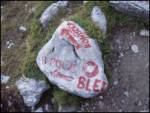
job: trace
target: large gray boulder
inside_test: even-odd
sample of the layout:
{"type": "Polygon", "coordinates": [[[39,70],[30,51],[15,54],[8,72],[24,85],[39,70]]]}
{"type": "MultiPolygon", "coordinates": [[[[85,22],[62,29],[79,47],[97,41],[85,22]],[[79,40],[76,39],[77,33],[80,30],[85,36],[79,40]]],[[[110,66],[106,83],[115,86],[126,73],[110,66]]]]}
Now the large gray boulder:
{"type": "Polygon", "coordinates": [[[52,37],[42,48],[39,52],[36,61],[40,69],[46,76],[49,80],[52,83],[56,85],[61,89],[80,96],[85,98],[89,98],[95,96],[100,93],[104,91],[107,87],[108,86],[108,82],[106,76],[104,72],[104,66],[102,58],[102,54],[96,40],[89,38],[89,37],[86,33],[79,25],[72,21],[65,21],[57,28],[52,37]]]}

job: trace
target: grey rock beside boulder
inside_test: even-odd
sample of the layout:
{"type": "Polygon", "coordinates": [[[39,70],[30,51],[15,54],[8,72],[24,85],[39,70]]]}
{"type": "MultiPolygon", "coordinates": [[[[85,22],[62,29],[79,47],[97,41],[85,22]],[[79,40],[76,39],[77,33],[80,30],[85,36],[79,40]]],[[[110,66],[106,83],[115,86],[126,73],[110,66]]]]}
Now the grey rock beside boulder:
{"type": "Polygon", "coordinates": [[[109,1],[110,5],[116,9],[118,11],[131,15],[137,17],[141,19],[146,23],[149,24],[149,1],[109,1]]]}
{"type": "Polygon", "coordinates": [[[11,77],[1,74],[1,82],[2,84],[6,84],[10,78],[11,77]]]}
{"type": "Polygon", "coordinates": [[[91,16],[92,21],[97,25],[95,26],[98,26],[101,31],[102,29],[102,31],[105,35],[107,28],[107,22],[106,18],[104,14],[100,8],[101,7],[96,6],[92,9],[91,16]]]}
{"type": "Polygon", "coordinates": [[[23,97],[24,103],[27,105],[25,106],[32,107],[33,107],[38,103],[43,92],[47,90],[49,87],[44,80],[36,80],[28,78],[22,77],[17,81],[16,80],[16,85],[18,88],[20,92],[20,93],[23,97]]]}
{"type": "Polygon", "coordinates": [[[42,14],[40,18],[40,21],[44,28],[45,27],[47,26],[49,21],[55,16],[60,8],[63,8],[67,6],[68,2],[69,1],[59,1],[55,3],[53,3],[47,8],[46,9],[42,14]]]}

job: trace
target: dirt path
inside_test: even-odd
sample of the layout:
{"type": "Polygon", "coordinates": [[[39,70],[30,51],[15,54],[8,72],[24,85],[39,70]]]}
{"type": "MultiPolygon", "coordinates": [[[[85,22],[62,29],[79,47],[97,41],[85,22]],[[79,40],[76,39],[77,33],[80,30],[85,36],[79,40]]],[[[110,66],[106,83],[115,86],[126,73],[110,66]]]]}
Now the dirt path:
{"type": "Polygon", "coordinates": [[[138,35],[140,29],[135,29],[135,28],[131,30],[130,27],[126,27],[128,28],[124,28],[116,30],[111,37],[108,38],[108,41],[113,51],[113,55],[116,57],[111,60],[113,69],[112,72],[112,81],[111,87],[108,92],[107,92],[101,96],[95,97],[93,101],[87,102],[82,106],[81,111],[86,111],[84,110],[91,111],[99,111],[103,112],[104,111],[108,112],[117,111],[124,111],[128,112],[137,111],[149,111],[149,38],[147,37],[142,37],[138,35]],[[139,48],[139,52],[135,53],[131,50],[131,46],[132,44],[136,44],[139,48]]]}

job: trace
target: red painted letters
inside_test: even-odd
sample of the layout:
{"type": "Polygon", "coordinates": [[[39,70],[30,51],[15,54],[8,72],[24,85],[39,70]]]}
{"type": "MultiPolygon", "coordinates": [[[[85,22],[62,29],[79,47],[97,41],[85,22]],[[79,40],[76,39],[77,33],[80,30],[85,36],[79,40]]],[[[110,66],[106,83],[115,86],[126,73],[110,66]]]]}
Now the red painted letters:
{"type": "Polygon", "coordinates": [[[78,80],[77,88],[78,87],[80,89],[85,89],[87,91],[101,92],[105,89],[106,89],[107,85],[109,85],[107,83],[101,80],[96,79],[93,84],[90,80],[90,79],[83,77],[85,76],[80,76],[78,80]]]}

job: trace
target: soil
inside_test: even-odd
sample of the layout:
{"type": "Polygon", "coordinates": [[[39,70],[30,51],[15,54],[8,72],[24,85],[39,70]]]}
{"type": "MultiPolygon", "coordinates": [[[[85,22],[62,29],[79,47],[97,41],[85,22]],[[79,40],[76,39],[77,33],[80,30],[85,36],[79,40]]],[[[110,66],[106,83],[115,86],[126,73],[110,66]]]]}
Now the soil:
{"type": "MultiPolygon", "coordinates": [[[[102,112],[119,111],[119,112],[126,111],[149,111],[149,37],[143,37],[138,35],[141,29],[133,26],[127,26],[115,29],[112,33],[107,35],[107,40],[111,47],[112,51],[112,58],[106,61],[111,64],[111,68],[112,72],[111,74],[112,78],[112,83],[110,83],[110,88],[106,92],[86,101],[81,106],[79,111],[93,111],[97,112],[98,111],[102,112]],[[131,44],[136,44],[139,49],[139,53],[134,53],[131,49],[131,44]]],[[[23,50],[17,50],[25,39],[26,34],[22,33],[17,30],[20,25],[21,21],[17,24],[15,29],[8,30],[3,41],[1,37],[1,57],[4,62],[6,68],[2,68],[1,73],[11,75],[14,69],[16,64],[17,66],[19,63],[17,59],[19,57],[12,57],[15,59],[7,59],[6,53],[12,53],[12,56],[15,56],[15,54],[12,50],[16,51],[16,50],[21,52],[23,50]],[[13,40],[16,46],[8,50],[6,43],[9,40],[13,40]],[[12,65],[11,62],[15,62],[12,65]]],[[[24,105],[22,97],[16,92],[16,88],[8,85],[1,85],[1,112],[8,111],[29,111],[32,110],[24,105]]],[[[4,15],[3,20],[7,22],[12,21],[12,22],[17,22],[15,18],[19,18],[19,16],[28,14],[27,12],[22,10],[21,4],[17,6],[17,1],[13,2],[15,9],[15,13],[10,13],[7,15],[6,11],[1,7],[2,11],[1,12],[1,17],[4,15]],[[18,12],[18,16],[17,17],[16,12],[18,12]]],[[[29,9],[35,5],[34,2],[28,3],[30,2],[25,2],[22,4],[28,4],[29,9]]],[[[2,5],[4,6],[12,4],[4,2],[2,5]]],[[[44,101],[44,103],[52,104],[50,102],[44,101]]],[[[44,100],[52,100],[48,97],[44,100]]],[[[47,91],[45,95],[50,95],[47,91]]],[[[30,16],[26,18],[26,22],[30,16]]],[[[4,27],[2,24],[1,28],[3,29],[4,27]]],[[[47,96],[41,97],[43,98],[47,96]]]]}
{"type": "Polygon", "coordinates": [[[127,112],[138,111],[136,112],[143,111],[149,111],[149,39],[150,38],[146,37],[139,36],[139,31],[140,29],[135,28],[131,29],[130,30],[131,26],[130,26],[123,28],[119,29],[119,28],[115,30],[115,32],[108,37],[108,41],[113,51],[113,56],[116,56],[111,59],[112,69],[112,83],[110,83],[110,87],[107,92],[97,97],[93,98],[93,100],[88,101],[81,107],[81,111],[88,111],[113,112],[117,112],[115,111],[122,112],[127,112]],[[138,47],[139,51],[138,53],[134,53],[131,49],[131,44],[136,44],[138,47]]]}

